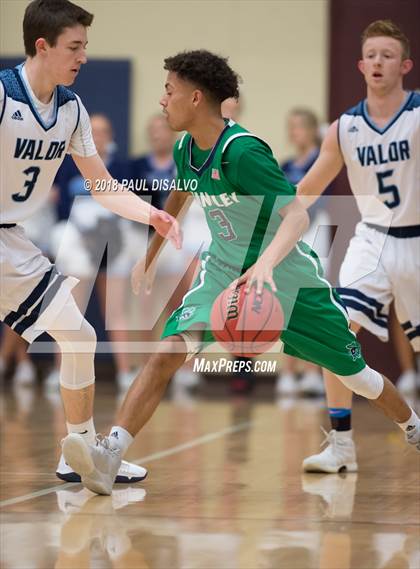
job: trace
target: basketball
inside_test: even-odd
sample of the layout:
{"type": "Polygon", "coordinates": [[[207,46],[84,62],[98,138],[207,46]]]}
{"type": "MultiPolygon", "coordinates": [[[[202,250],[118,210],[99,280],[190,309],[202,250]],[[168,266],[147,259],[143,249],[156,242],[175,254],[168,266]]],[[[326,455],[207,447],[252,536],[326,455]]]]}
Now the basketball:
{"type": "Polygon", "coordinates": [[[265,352],[278,341],[284,322],[284,317],[282,308],[278,299],[268,288],[264,288],[262,295],[257,295],[256,288],[252,287],[249,293],[245,294],[245,283],[234,289],[228,287],[217,297],[213,305],[211,315],[211,325],[213,334],[217,341],[228,351],[235,355],[245,357],[252,357],[265,352]]]}

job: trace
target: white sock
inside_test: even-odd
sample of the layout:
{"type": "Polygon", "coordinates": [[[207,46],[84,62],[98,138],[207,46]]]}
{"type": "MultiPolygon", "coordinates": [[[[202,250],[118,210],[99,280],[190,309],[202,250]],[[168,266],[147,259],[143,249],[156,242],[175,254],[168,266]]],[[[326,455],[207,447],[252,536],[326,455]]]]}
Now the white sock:
{"type": "Polygon", "coordinates": [[[83,436],[88,444],[94,444],[95,442],[96,433],[92,416],[88,421],[78,424],[74,424],[66,423],[68,433],[77,433],[83,436]]]}
{"type": "Polygon", "coordinates": [[[124,455],[135,438],[127,431],[123,428],[119,426],[112,426],[109,437],[111,438],[113,442],[121,451],[121,456],[125,456],[124,455]]]}
{"type": "Polygon", "coordinates": [[[352,428],[351,430],[343,431],[336,431],[336,437],[345,440],[343,439],[348,440],[352,439],[353,435],[353,433],[352,428]]]}
{"type": "Polygon", "coordinates": [[[410,431],[412,427],[413,428],[417,428],[420,429],[420,420],[416,413],[411,409],[412,412],[410,418],[405,422],[401,422],[403,423],[396,422],[397,425],[405,432],[410,426],[410,431]]]}

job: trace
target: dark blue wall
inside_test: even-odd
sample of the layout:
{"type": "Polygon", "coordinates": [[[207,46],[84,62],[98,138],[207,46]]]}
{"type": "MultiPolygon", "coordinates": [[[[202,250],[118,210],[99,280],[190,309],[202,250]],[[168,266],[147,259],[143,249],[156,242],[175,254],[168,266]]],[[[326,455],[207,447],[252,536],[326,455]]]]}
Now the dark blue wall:
{"type": "MultiPolygon", "coordinates": [[[[130,119],[129,121],[131,86],[131,60],[103,60],[89,59],[88,63],[83,66],[75,82],[70,88],[80,96],[89,114],[100,112],[107,115],[113,124],[115,139],[118,146],[118,154],[122,157],[127,156],[129,151],[130,129],[130,119]]],[[[22,62],[23,58],[0,58],[0,69],[14,67],[22,62]]]]}

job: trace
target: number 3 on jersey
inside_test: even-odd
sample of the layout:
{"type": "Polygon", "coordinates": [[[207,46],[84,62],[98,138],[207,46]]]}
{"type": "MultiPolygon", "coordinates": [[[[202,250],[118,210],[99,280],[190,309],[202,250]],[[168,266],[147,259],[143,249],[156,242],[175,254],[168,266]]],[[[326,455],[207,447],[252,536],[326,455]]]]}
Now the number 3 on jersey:
{"type": "Polygon", "coordinates": [[[227,241],[231,241],[237,239],[237,235],[233,229],[232,225],[224,213],[221,209],[213,209],[209,211],[209,216],[218,223],[219,226],[222,230],[222,232],[218,233],[218,236],[227,241]]]}
{"type": "Polygon", "coordinates": [[[22,172],[28,176],[24,184],[25,191],[18,193],[12,194],[12,199],[17,202],[21,202],[25,201],[29,198],[33,191],[40,172],[40,167],[29,167],[22,172]]]}
{"type": "Polygon", "coordinates": [[[392,193],[392,201],[387,200],[389,199],[384,200],[385,205],[386,205],[390,208],[396,208],[400,203],[400,199],[399,192],[397,186],[393,185],[385,185],[385,180],[393,175],[393,170],[388,170],[384,172],[377,172],[376,174],[378,182],[379,190],[379,194],[383,194],[392,193]]]}

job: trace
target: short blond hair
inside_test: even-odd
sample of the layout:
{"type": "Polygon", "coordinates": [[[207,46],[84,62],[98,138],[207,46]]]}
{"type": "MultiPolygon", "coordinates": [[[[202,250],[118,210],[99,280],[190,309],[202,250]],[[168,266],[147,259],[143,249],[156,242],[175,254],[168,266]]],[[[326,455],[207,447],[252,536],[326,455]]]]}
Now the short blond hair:
{"type": "Polygon", "coordinates": [[[385,37],[390,37],[400,42],[402,49],[402,59],[404,60],[410,58],[410,45],[407,37],[399,27],[399,26],[390,20],[377,20],[368,25],[367,28],[362,32],[361,41],[362,48],[367,39],[374,37],[384,36],[385,37]]]}

